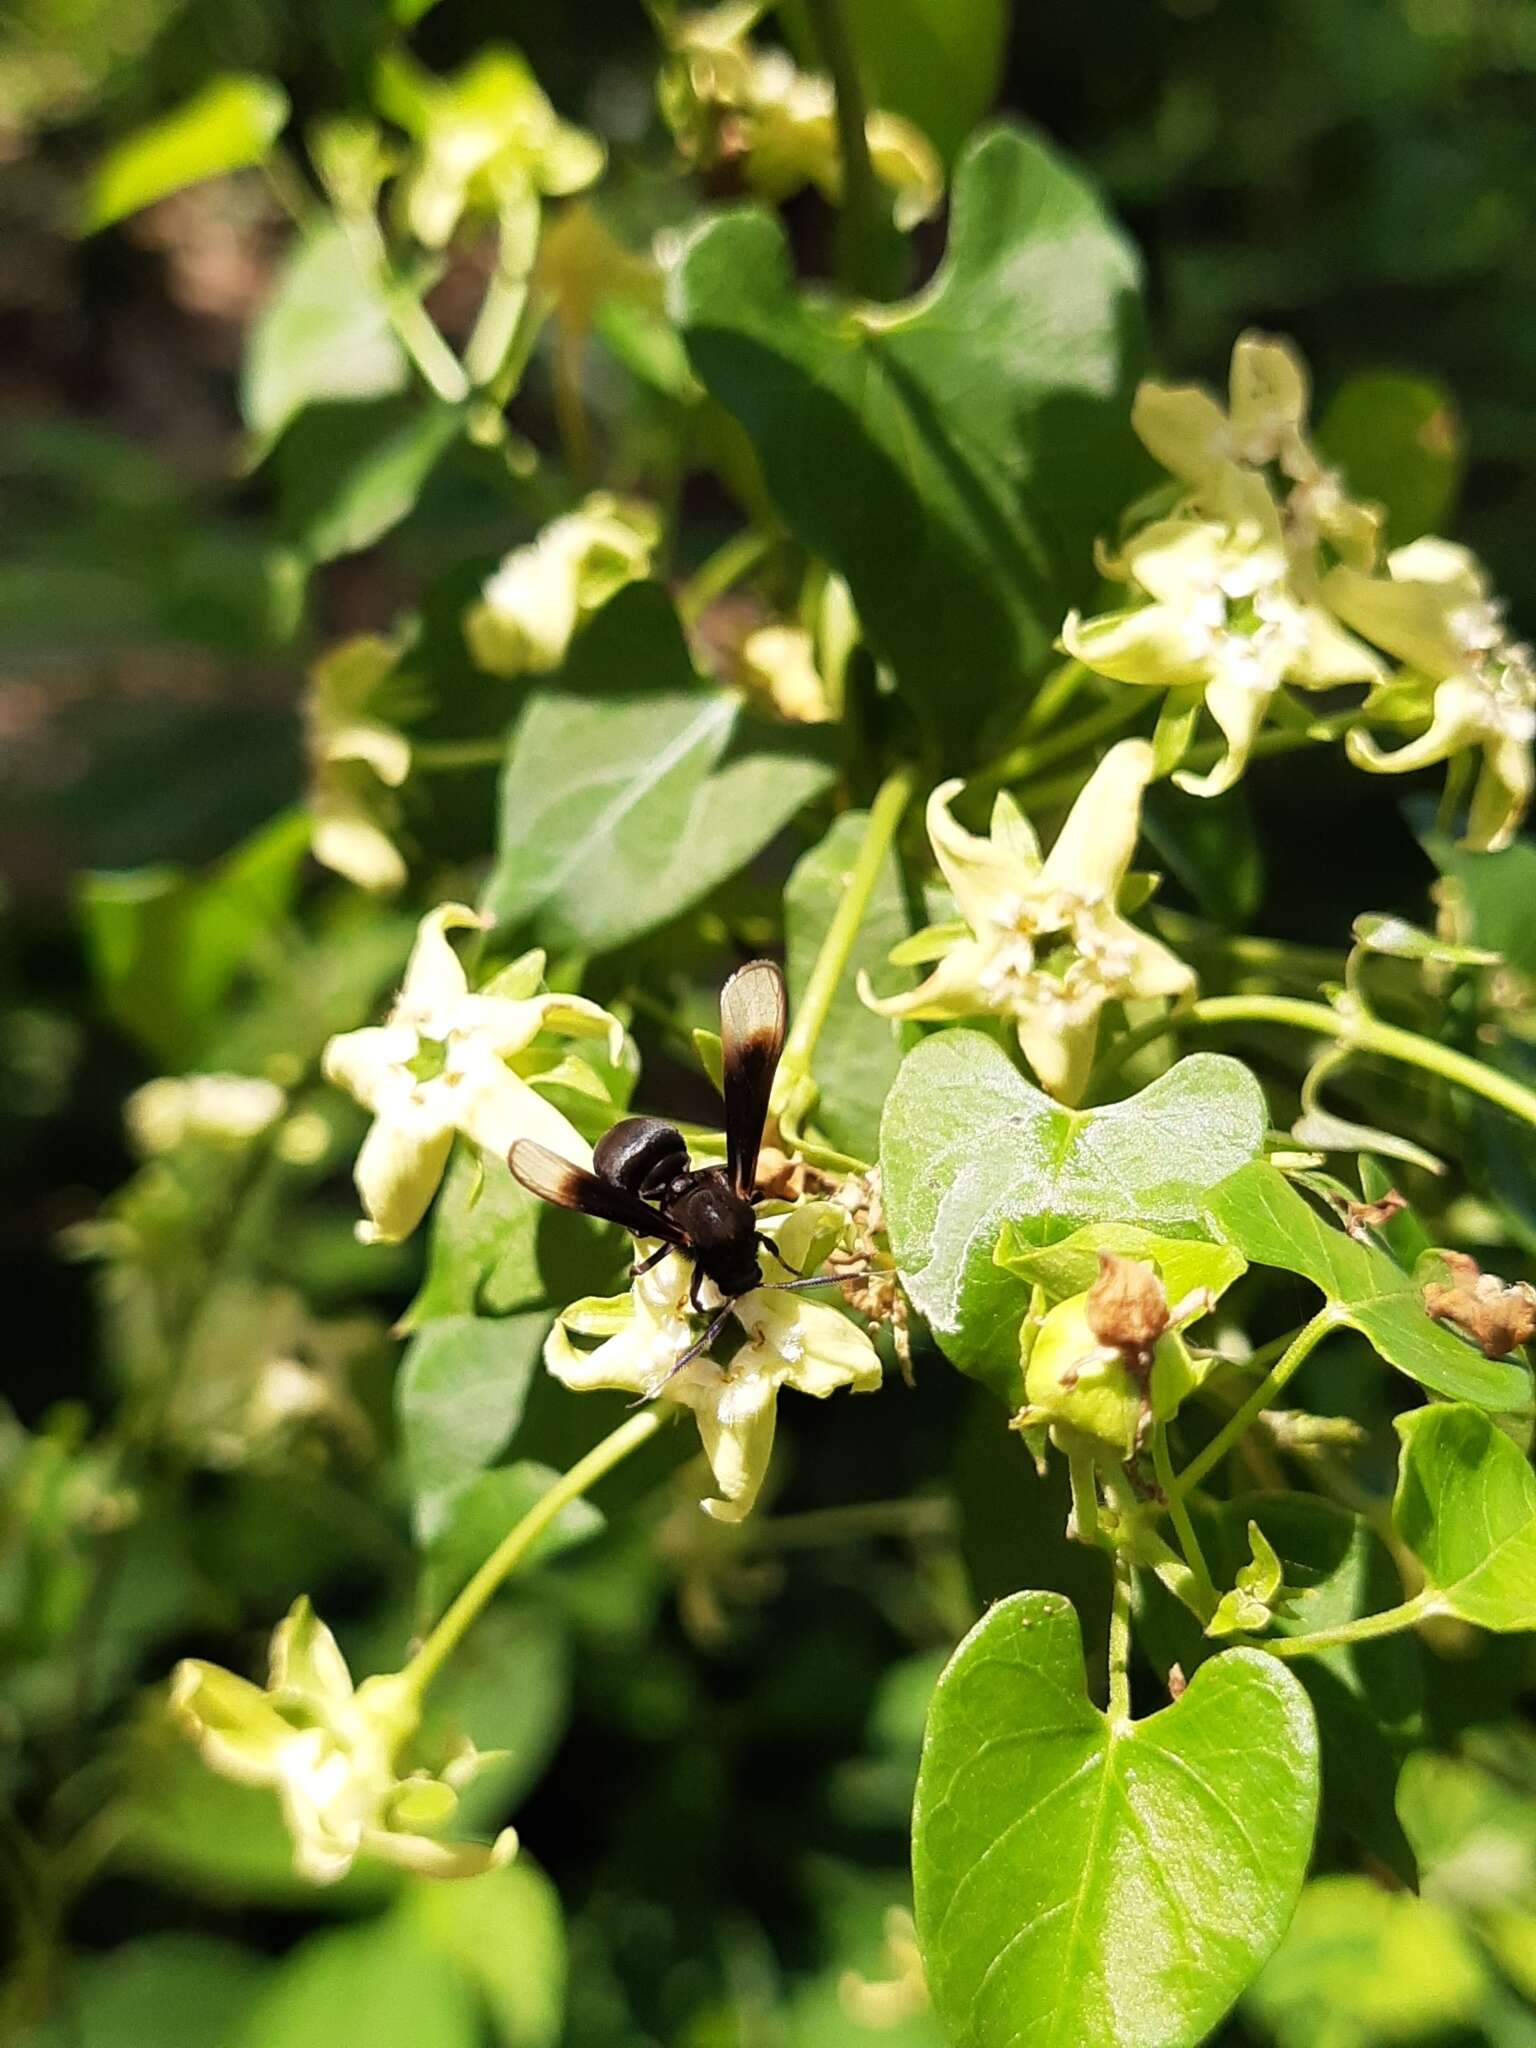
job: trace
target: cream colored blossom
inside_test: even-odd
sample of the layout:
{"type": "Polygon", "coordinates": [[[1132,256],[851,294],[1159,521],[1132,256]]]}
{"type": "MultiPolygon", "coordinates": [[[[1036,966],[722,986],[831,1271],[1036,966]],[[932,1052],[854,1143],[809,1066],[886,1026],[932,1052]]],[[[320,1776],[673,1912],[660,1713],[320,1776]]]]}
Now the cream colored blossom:
{"type": "Polygon", "coordinates": [[[546,673],[561,665],[576,627],[628,583],[646,577],[662,530],[656,509],[642,501],[594,492],[573,512],[553,521],[530,543],[510,553],[484,585],[481,599],[465,613],[465,635],[477,664],[489,673],[508,678],[527,673],[546,673]]]}
{"type": "Polygon", "coordinates": [[[385,1023],[332,1038],[324,1053],[325,1075],[375,1114],[356,1163],[355,1178],[366,1216],[357,1233],[366,1242],[402,1240],[417,1226],[438,1187],[456,1132],[502,1161],[516,1138],[531,1138],[580,1163],[590,1159],[589,1149],[569,1121],[510,1064],[544,1031],[606,1039],[611,1060],[623,1055],[624,1027],[606,1011],[577,995],[550,994],[515,1000],[492,992],[474,992],[446,934],[453,929],[483,928],[485,920],[466,906],[447,903],[422,919],[404,981],[385,1023]]]}
{"type": "MultiPolygon", "coordinates": [[[[778,1393],[785,1387],[822,1399],[843,1387],[872,1392],[882,1381],[882,1364],[867,1334],[834,1308],[800,1293],[757,1289],[732,1301],[732,1312],[746,1336],[725,1366],[700,1355],[680,1371],[673,1370],[698,1335],[688,1312],[692,1261],[672,1252],[655,1269],[636,1278],[627,1296],[579,1300],[560,1315],[545,1345],[545,1364],[562,1383],[576,1390],[610,1388],[669,1401],[692,1409],[719,1494],[702,1505],[720,1521],[739,1522],[751,1511],[763,1484],[773,1448],[778,1393]],[[601,1339],[592,1350],[576,1344],[578,1336],[601,1339]]],[[[788,1279],[820,1263],[818,1250],[841,1236],[841,1223],[829,1204],[812,1202],[763,1223],[764,1232],[775,1237],[784,1265],[773,1267],[773,1278],[788,1279]]],[[[721,1298],[706,1284],[704,1302],[719,1307],[721,1298]]]]}
{"type": "Polygon", "coordinates": [[[450,79],[437,79],[395,56],[381,70],[387,111],[415,134],[417,148],[401,182],[399,204],[412,233],[429,248],[445,247],[465,211],[507,214],[543,196],[561,196],[584,189],[600,175],[606,155],[598,139],[559,117],[521,56],[509,48],[489,47],[450,79]]]}
{"type": "Polygon", "coordinates": [[[1345,737],[1350,758],[1360,767],[1383,773],[1406,773],[1468,753],[1481,753],[1481,767],[1471,800],[1466,844],[1491,851],[1509,844],[1530,806],[1535,776],[1532,742],[1536,740],[1536,658],[1528,645],[1513,640],[1484,570],[1469,549],[1429,536],[1391,553],[1385,578],[1339,566],[1327,576],[1323,594],[1342,619],[1407,665],[1405,671],[1372,693],[1364,709],[1364,719],[1424,725],[1419,735],[1391,752],[1385,752],[1358,726],[1345,737]]]}
{"type": "Polygon", "coordinates": [[[1219,517],[1232,486],[1232,469],[1271,473],[1279,484],[1287,544],[1303,555],[1325,539],[1344,560],[1369,569],[1377,558],[1382,520],[1378,509],[1348,498],[1338,473],[1321,462],[1306,435],[1311,385],[1305,364],[1291,343],[1250,331],[1237,339],[1231,360],[1227,409],[1201,386],[1174,387],[1147,380],[1138,387],[1132,410],[1132,426],[1155,459],[1190,488],[1199,511],[1219,517]]]}
{"type": "Polygon", "coordinates": [[[1182,995],[1194,988],[1194,975],[1165,946],[1130,925],[1115,906],[1137,843],[1142,792],[1152,776],[1151,746],[1133,739],[1112,747],[1082,790],[1049,855],[1043,858],[1033,829],[1006,792],[995,800],[990,836],[974,836],[956,823],[949,808],[962,783],[944,782],[928,798],[927,823],[935,858],[954,895],[964,927],[936,928],[897,950],[897,957],[938,959],[929,978],[910,992],[880,1000],[861,977],[860,994],[867,1005],[885,1015],[944,1021],[986,1014],[1012,1020],[1023,1052],[1045,1088],[1066,1102],[1079,1099],[1092,1064],[1102,1010],[1108,1002],[1182,995]]]}
{"type": "Polygon", "coordinates": [[[397,643],[378,635],[361,635],[334,646],[312,667],[306,707],[306,737],[310,771],[309,807],[313,821],[312,848],[315,858],[359,887],[381,893],[397,891],[406,880],[406,866],[391,836],[399,812],[395,795],[411,770],[411,748],[404,734],[379,713],[380,700],[400,660],[397,643]]]}
{"type": "Polygon", "coordinates": [[[135,1090],[124,1105],[124,1117],[131,1143],[142,1157],[153,1157],[176,1149],[191,1139],[238,1151],[271,1127],[285,1108],[285,1092],[268,1079],[235,1074],[211,1073],[158,1077],[135,1090]]]}
{"type": "Polygon", "coordinates": [[[456,1815],[459,1794],[489,1758],[465,1744],[437,1774],[419,1768],[402,1776],[397,1760],[419,1729],[420,1700],[403,1673],[368,1678],[357,1688],[331,1633],[301,1598],[273,1635],[266,1689],[203,1660],[183,1660],[171,1682],[170,1706],[212,1770],[237,1782],[276,1789],[293,1843],[295,1870],[317,1885],[339,1881],[359,1856],[374,1857],[435,1878],[469,1877],[509,1862],[518,1849],[515,1831],[507,1828],[490,1845],[440,1839],[456,1815]]]}
{"type": "Polygon", "coordinates": [[[770,625],[757,628],[746,637],[741,648],[743,679],[749,687],[762,691],[779,715],[792,722],[825,723],[831,716],[826,685],[818,668],[811,633],[798,626],[770,625]]]}
{"type": "MultiPolygon", "coordinates": [[[[835,95],[829,78],[800,71],[784,50],[755,48],[748,39],[762,7],[728,0],[727,4],[681,17],[669,32],[674,56],[661,81],[661,108],[684,153],[706,169],[723,160],[738,161],[748,185],[772,201],[784,199],[810,183],[835,205],[841,200],[842,166],[837,136],[835,95]]],[[[942,166],[930,142],[910,121],[886,111],[873,109],[866,117],[866,140],[873,173],[892,190],[897,225],[907,229],[934,212],[942,196],[942,166]]]]}
{"type": "Polygon", "coordinates": [[[1157,521],[1127,543],[1116,567],[1145,599],[1136,606],[1086,620],[1072,612],[1063,625],[1061,647],[1097,673],[1125,682],[1169,689],[1196,689],[1227,742],[1223,757],[1205,777],[1181,772],[1174,779],[1189,792],[1207,797],[1225,791],[1240,777],[1278,689],[1286,682],[1310,690],[1354,682],[1381,682],[1387,670],[1377,655],[1342,628],[1297,574],[1283,538],[1277,510],[1261,478],[1235,481],[1227,494],[1228,521],[1181,517],[1157,521]]]}

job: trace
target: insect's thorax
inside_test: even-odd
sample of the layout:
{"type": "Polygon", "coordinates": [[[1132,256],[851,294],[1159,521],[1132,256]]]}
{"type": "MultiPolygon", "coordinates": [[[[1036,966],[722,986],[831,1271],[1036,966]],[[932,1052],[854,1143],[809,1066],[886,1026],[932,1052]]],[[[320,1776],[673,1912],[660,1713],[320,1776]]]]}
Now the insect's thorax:
{"type": "Polygon", "coordinates": [[[691,1254],[700,1268],[725,1294],[745,1294],[762,1282],[756,1243],[757,1219],[752,1204],[734,1192],[722,1167],[706,1167],[677,1176],[659,1200],[663,1211],[689,1236],[691,1254]]]}

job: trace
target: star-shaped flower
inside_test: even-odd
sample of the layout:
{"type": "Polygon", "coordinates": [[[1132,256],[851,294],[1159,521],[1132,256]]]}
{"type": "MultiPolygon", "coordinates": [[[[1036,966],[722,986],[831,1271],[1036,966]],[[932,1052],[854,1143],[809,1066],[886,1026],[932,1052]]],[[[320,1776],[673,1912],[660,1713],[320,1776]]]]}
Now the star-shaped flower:
{"type": "Polygon", "coordinates": [[[355,1179],[368,1219],[357,1226],[363,1242],[398,1242],[415,1229],[436,1191],[457,1132],[502,1161],[516,1138],[531,1138],[580,1163],[590,1159],[590,1150],[568,1120],[509,1064],[544,1031],[607,1039],[611,1060],[621,1058],[625,1034],[618,1020],[589,1000],[561,993],[517,998],[491,991],[474,993],[446,934],[454,928],[483,928],[485,920],[467,906],[446,903],[422,919],[403,983],[385,1024],[337,1036],[325,1047],[324,1072],[375,1115],[356,1162],[355,1179]]]}
{"type": "Polygon", "coordinates": [[[315,1884],[329,1884],[343,1877],[360,1854],[438,1878],[468,1877],[509,1862],[517,1851],[516,1831],[507,1828],[489,1845],[439,1839],[456,1814],[459,1793],[490,1758],[466,1744],[437,1774],[420,1769],[401,1775],[397,1760],[420,1726],[418,1693],[399,1672],[369,1678],[356,1687],[331,1633],[301,1598],[273,1634],[266,1690],[214,1664],[189,1658],[178,1666],[171,1683],[171,1708],[213,1770],[240,1783],[276,1788],[293,1842],[295,1869],[315,1884]]]}
{"type": "Polygon", "coordinates": [[[1510,636],[1486,574],[1469,549],[1426,536],[1390,554],[1387,577],[1369,576],[1342,565],[1327,576],[1323,594],[1342,619],[1407,665],[1405,670],[1371,694],[1364,708],[1364,718],[1426,725],[1416,738],[1386,754],[1365,731],[1355,727],[1346,736],[1346,748],[1356,765],[1378,773],[1405,773],[1478,750],[1483,757],[1468,816],[1468,846],[1495,851],[1509,844],[1529,808],[1536,781],[1532,748],[1536,737],[1536,655],[1510,636]]]}
{"type": "MultiPolygon", "coordinates": [[[[879,1387],[883,1368],[869,1336],[833,1307],[797,1293],[759,1289],[736,1299],[731,1308],[746,1337],[724,1366],[702,1355],[677,1372],[676,1364],[696,1339],[688,1301],[693,1262],[672,1252],[652,1270],[637,1277],[627,1296],[582,1299],[561,1313],[545,1345],[545,1361],[553,1375],[575,1390],[613,1389],[674,1402],[692,1409],[720,1496],[703,1503],[706,1512],[722,1521],[741,1522],[757,1500],[773,1450],[778,1392],[785,1387],[822,1399],[845,1386],[862,1393],[879,1387]],[[572,1341],[578,1336],[602,1339],[589,1351],[572,1341]]],[[[776,1238],[781,1260],[772,1267],[773,1278],[790,1279],[815,1266],[842,1234],[842,1221],[830,1203],[806,1202],[777,1218],[765,1215],[763,1229],[776,1238]]],[[[720,1298],[705,1288],[706,1305],[720,1298]]]]}
{"type": "Polygon", "coordinates": [[[1228,476],[1228,519],[1176,518],[1155,522],[1128,542],[1115,568],[1149,600],[1084,622],[1075,611],[1064,622],[1060,645],[1093,671],[1123,682],[1197,691],[1228,743],[1222,761],[1205,777],[1180,772],[1174,779],[1189,792],[1207,797],[1222,792],[1239,779],[1274,697],[1283,682],[1314,690],[1352,682],[1381,682],[1386,671],[1378,656],[1342,628],[1297,574],[1282,537],[1277,509],[1261,477],[1228,476]]]}
{"type": "Polygon", "coordinates": [[[661,524],[654,508],[642,501],[621,499],[607,493],[593,493],[574,511],[551,522],[532,542],[508,554],[484,586],[481,600],[467,611],[464,624],[467,641],[478,665],[492,675],[509,678],[526,673],[547,673],[560,665],[580,620],[601,607],[626,584],[648,575],[661,524]]]}
{"type": "Polygon", "coordinates": [[[1294,348],[1282,339],[1251,332],[1238,337],[1231,357],[1228,408],[1200,386],[1167,386],[1148,379],[1138,387],[1132,410],[1132,427],[1154,458],[1189,487],[1200,511],[1218,514],[1235,469],[1270,473],[1277,485],[1286,538],[1293,552],[1310,552],[1321,539],[1330,543],[1341,558],[1367,570],[1377,558],[1382,520],[1378,509],[1348,498],[1338,473],[1322,463],[1306,435],[1311,386],[1305,364],[1294,348]]]}
{"type": "Polygon", "coordinates": [[[975,836],[957,824],[948,808],[963,784],[955,780],[937,786],[927,802],[927,826],[936,860],[954,895],[964,925],[932,928],[896,951],[899,959],[938,959],[928,979],[908,993],[881,999],[860,979],[865,1004],[885,1015],[943,1021],[990,1014],[1014,1021],[1021,1048],[1044,1087],[1069,1103],[1080,1096],[1091,1068],[1102,1009],[1112,1001],[1182,995],[1194,987],[1194,974],[1163,945],[1130,925],[1115,906],[1138,840],[1141,795],[1153,772],[1153,750],[1143,741],[1124,741],[1109,750],[1078,797],[1049,855],[1043,859],[1034,831],[1006,792],[996,798],[989,837],[975,836]]]}

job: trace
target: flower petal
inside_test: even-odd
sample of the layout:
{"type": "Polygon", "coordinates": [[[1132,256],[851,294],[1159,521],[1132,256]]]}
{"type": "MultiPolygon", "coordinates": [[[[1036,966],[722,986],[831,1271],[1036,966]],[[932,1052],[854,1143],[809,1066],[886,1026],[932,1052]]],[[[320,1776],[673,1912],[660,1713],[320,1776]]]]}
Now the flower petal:
{"type": "Polygon", "coordinates": [[[474,1039],[457,1050],[453,1091],[447,1105],[456,1129],[496,1159],[505,1161],[515,1140],[532,1139],[577,1165],[590,1167],[592,1149],[566,1117],[528,1082],[515,1074],[488,1045],[474,1039]]]}
{"type": "Polygon", "coordinates": [[[406,1119],[383,1114],[376,1117],[358,1153],[353,1176],[367,1220],[356,1225],[361,1242],[400,1242],[409,1237],[424,1215],[439,1186],[452,1145],[453,1128],[426,1109],[406,1119]]]}
{"type": "Polygon", "coordinates": [[[256,1785],[276,1783],[281,1771],[280,1755],[295,1739],[295,1730],[275,1709],[265,1692],[249,1681],[205,1660],[183,1659],[176,1667],[170,1684],[169,1703],[172,1714],[197,1743],[204,1760],[221,1775],[241,1783],[256,1785]]]}
{"type": "Polygon", "coordinates": [[[416,1010],[430,1010],[451,1004],[466,996],[468,985],[464,969],[446,936],[451,929],[487,929],[490,921],[466,905],[451,902],[440,905],[421,919],[401,988],[400,1005],[416,1010]]]}
{"type": "Polygon", "coordinates": [[[1511,843],[1530,806],[1535,778],[1530,741],[1499,733],[1485,741],[1484,759],[1471,800],[1465,844],[1470,850],[1499,852],[1511,843]]]}
{"type": "Polygon", "coordinates": [[[1278,683],[1265,689],[1246,676],[1220,675],[1207,686],[1205,703],[1227,741],[1227,751],[1210,772],[1202,777],[1188,771],[1177,771],[1172,778],[1177,786],[1196,796],[1213,797],[1232,787],[1242,775],[1278,683]]]}
{"type": "Polygon", "coordinates": [[[335,1036],[326,1044],[322,1057],[322,1070],[326,1079],[350,1094],[363,1107],[377,1111],[382,1101],[397,1096],[401,1089],[401,1069],[417,1052],[417,1034],[407,1027],[389,1025],[368,1027],[335,1036]]]}
{"type": "Polygon", "coordinates": [[[992,1000],[979,979],[989,955],[988,950],[970,936],[956,942],[924,981],[913,989],[883,998],[875,995],[866,972],[861,970],[856,981],[860,999],[867,1007],[884,1016],[929,1021],[950,1021],[984,1013],[992,1007],[992,1000]]]}
{"type": "Polygon", "coordinates": [[[1384,754],[1362,728],[1352,728],[1346,735],[1346,750],[1355,765],[1378,773],[1403,773],[1436,764],[1465,749],[1483,742],[1485,701],[1477,685],[1466,677],[1452,675],[1435,689],[1430,727],[1414,741],[1384,754]]]}
{"type": "Polygon", "coordinates": [[[1310,402],[1309,377],[1300,356],[1286,341],[1251,331],[1240,336],[1234,346],[1230,367],[1230,397],[1232,436],[1238,452],[1245,461],[1261,465],[1280,459],[1289,451],[1300,447],[1310,402]]]}
{"type": "Polygon", "coordinates": [[[301,1595],[272,1635],[269,1657],[269,1691],[289,1694],[327,1715],[350,1704],[354,1691],[350,1671],[330,1629],[316,1616],[308,1598],[301,1595]]]}
{"type": "Polygon", "coordinates": [[[1195,632],[1187,615],[1171,604],[1153,603],[1111,612],[1084,621],[1075,610],[1067,615],[1058,640],[1061,648],[1096,673],[1121,682],[1158,687],[1175,687],[1205,680],[1210,668],[1204,638],[1195,632]]]}
{"type": "Polygon", "coordinates": [[[728,1372],[711,1363],[706,1374],[693,1370],[681,1377],[680,1399],[694,1411],[702,1442],[720,1497],[702,1502],[705,1512],[721,1522],[741,1522],[755,1505],[770,1463],[775,1435],[778,1382],[772,1371],[753,1371],[734,1362],[728,1372]]]}
{"type": "Polygon", "coordinates": [[[1232,453],[1228,420],[1217,401],[1204,389],[1192,386],[1176,387],[1145,379],[1136,390],[1131,413],[1132,428],[1154,459],[1174,475],[1197,487],[1232,453]]]}
{"type": "Polygon", "coordinates": [[[1059,1101],[1070,1104],[1078,1102],[1087,1084],[1093,1065],[1105,993],[1090,991],[1071,1004],[1039,1009],[1019,1015],[1016,1026],[1019,1044],[1041,1087],[1059,1101]]]}
{"type": "Polygon", "coordinates": [[[1331,570],[1323,580],[1322,595],[1328,607],[1349,626],[1411,667],[1439,682],[1463,665],[1467,652],[1465,640],[1455,628],[1458,615],[1486,602],[1486,590],[1469,556],[1447,543],[1435,543],[1436,553],[1423,553],[1421,544],[1397,552],[1389,560],[1395,574],[1389,577],[1375,576],[1342,565],[1331,570]],[[1420,573],[1401,576],[1405,557],[1420,573]],[[1444,573],[1425,575],[1425,568],[1444,573]]]}
{"type": "Polygon", "coordinates": [[[979,835],[972,834],[953,818],[949,805],[964,786],[959,779],[942,782],[931,792],[926,808],[926,823],[935,858],[952,890],[960,913],[980,936],[996,923],[1012,924],[1022,897],[1033,884],[1037,872],[1033,863],[979,835]]]}
{"type": "Polygon", "coordinates": [[[369,1828],[363,1831],[361,1848],[369,1856],[409,1870],[421,1876],[444,1880],[472,1878],[509,1864],[518,1853],[519,1839],[515,1828],[507,1827],[489,1844],[435,1840],[429,1837],[390,1829],[369,1828]]]}
{"type": "Polygon", "coordinates": [[[1077,797],[1041,872],[1041,891],[1064,890],[1090,898],[1101,896],[1111,903],[1128,870],[1139,835],[1141,798],[1154,773],[1154,750],[1145,740],[1124,740],[1109,749],[1077,797]]]}

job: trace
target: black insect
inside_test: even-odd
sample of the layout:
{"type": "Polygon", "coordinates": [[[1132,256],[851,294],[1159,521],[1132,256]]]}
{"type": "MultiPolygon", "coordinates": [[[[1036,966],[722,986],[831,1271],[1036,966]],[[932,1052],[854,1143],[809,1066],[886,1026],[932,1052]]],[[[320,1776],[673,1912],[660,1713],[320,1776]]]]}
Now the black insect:
{"type": "Polygon", "coordinates": [[[660,1248],[633,1271],[643,1274],[675,1248],[692,1258],[690,1299],[695,1312],[705,1313],[698,1291],[707,1278],[726,1299],[701,1339],[671,1369],[678,1372],[717,1338],[735,1299],[766,1284],[790,1288],[821,1284],[820,1280],[764,1283],[759,1251],[775,1249],[758,1228],[755,1208],[757,1163],[774,1079],[785,1039],[788,1006],[782,972],[770,961],[753,961],[734,972],[723,986],[720,1005],[727,1159],[724,1166],[693,1167],[682,1132],[660,1118],[632,1117],[615,1124],[597,1143],[590,1173],[531,1140],[517,1140],[508,1154],[511,1171],[523,1186],[544,1200],[620,1226],[638,1237],[660,1239],[660,1248]]]}

